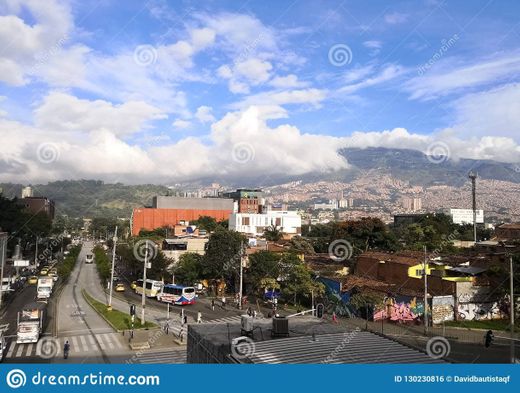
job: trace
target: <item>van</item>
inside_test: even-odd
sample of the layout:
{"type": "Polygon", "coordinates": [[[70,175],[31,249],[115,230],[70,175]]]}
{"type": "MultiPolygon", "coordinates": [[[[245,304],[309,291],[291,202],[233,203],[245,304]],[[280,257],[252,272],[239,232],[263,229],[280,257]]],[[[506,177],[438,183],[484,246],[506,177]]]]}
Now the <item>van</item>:
{"type": "Polygon", "coordinates": [[[93,263],[94,259],[94,258],[93,254],[87,254],[85,258],[85,262],[86,264],[90,264],[93,263]]]}

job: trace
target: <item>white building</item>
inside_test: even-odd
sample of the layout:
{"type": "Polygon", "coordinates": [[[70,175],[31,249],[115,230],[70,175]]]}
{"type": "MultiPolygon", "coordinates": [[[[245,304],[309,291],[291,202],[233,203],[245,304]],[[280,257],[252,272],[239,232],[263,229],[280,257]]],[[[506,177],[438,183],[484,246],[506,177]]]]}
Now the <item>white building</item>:
{"type": "Polygon", "coordinates": [[[22,189],[21,199],[22,198],[29,198],[34,196],[32,187],[31,186],[27,186],[22,189]]]}
{"type": "Polygon", "coordinates": [[[295,211],[269,211],[264,214],[242,213],[231,213],[229,221],[229,229],[232,230],[253,236],[262,236],[265,230],[273,225],[285,234],[290,235],[296,235],[301,234],[301,216],[295,211]]]}
{"type": "MultiPolygon", "coordinates": [[[[453,220],[453,223],[458,224],[473,224],[473,209],[450,209],[450,214],[453,220]]],[[[483,210],[476,210],[476,223],[484,223],[484,214],[483,210]]]]}

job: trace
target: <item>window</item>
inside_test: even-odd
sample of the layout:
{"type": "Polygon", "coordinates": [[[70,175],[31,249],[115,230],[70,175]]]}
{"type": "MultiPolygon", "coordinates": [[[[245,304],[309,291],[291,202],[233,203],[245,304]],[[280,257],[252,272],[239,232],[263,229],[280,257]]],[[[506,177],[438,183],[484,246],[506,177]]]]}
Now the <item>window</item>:
{"type": "Polygon", "coordinates": [[[250,218],[248,217],[242,217],[242,225],[249,226],[250,224],[250,218]]]}

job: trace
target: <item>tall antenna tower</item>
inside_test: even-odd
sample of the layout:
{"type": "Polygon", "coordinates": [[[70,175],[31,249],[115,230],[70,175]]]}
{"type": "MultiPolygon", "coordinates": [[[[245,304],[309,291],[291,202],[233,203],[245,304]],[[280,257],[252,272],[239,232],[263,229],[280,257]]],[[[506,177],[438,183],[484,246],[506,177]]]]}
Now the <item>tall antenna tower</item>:
{"type": "Polygon", "coordinates": [[[477,214],[476,193],[476,183],[477,175],[475,172],[471,171],[468,176],[472,183],[472,200],[473,218],[474,240],[475,245],[477,242],[477,214]]]}

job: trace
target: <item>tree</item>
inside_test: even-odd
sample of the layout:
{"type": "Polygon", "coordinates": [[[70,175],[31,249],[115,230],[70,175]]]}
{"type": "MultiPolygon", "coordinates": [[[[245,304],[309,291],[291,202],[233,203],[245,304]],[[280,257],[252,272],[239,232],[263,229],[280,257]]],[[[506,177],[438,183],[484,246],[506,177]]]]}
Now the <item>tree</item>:
{"type": "Polygon", "coordinates": [[[176,281],[186,285],[193,285],[197,281],[201,279],[203,275],[203,256],[196,253],[187,252],[181,255],[177,264],[174,268],[174,270],[176,281]]]}
{"type": "Polygon", "coordinates": [[[298,295],[306,300],[310,299],[312,292],[316,296],[321,296],[324,292],[324,284],[317,282],[313,279],[311,270],[302,262],[296,257],[296,259],[292,258],[287,258],[281,263],[284,263],[286,273],[282,285],[282,291],[287,299],[292,299],[294,304],[298,304],[298,295]]]}
{"type": "Polygon", "coordinates": [[[273,224],[269,227],[265,229],[264,234],[265,239],[269,241],[277,241],[281,239],[283,235],[281,230],[273,224]]]}
{"type": "Polygon", "coordinates": [[[228,230],[221,227],[217,226],[216,230],[210,235],[207,245],[207,249],[203,259],[204,263],[204,275],[208,278],[221,278],[231,280],[238,271],[243,250],[247,243],[247,239],[241,234],[237,232],[228,230]]]}
{"type": "Polygon", "coordinates": [[[289,243],[291,251],[299,253],[302,253],[306,255],[314,255],[315,253],[314,248],[311,242],[305,239],[300,236],[296,236],[291,239],[289,243]]]}
{"type": "Polygon", "coordinates": [[[200,229],[205,230],[209,232],[213,232],[216,228],[218,224],[215,218],[208,216],[202,216],[197,220],[190,223],[194,225],[195,225],[200,229]]]}
{"type": "Polygon", "coordinates": [[[265,286],[262,282],[266,280],[275,280],[280,276],[281,268],[280,262],[281,258],[280,254],[275,253],[268,251],[259,251],[249,256],[249,266],[247,270],[246,279],[251,285],[251,287],[256,289],[260,293],[265,286]]]}

